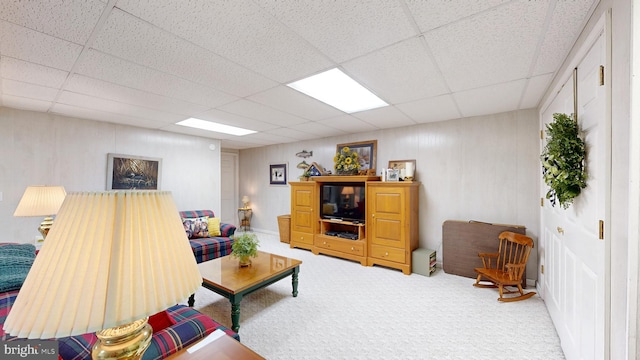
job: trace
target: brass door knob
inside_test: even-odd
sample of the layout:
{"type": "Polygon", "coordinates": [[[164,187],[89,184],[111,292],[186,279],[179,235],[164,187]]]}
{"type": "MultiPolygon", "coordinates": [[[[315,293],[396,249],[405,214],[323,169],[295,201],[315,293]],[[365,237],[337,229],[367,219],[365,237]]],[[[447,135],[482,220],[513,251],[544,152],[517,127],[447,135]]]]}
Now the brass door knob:
{"type": "Polygon", "coordinates": [[[558,226],[557,228],[557,232],[560,234],[564,235],[564,229],[562,227],[558,226]]]}

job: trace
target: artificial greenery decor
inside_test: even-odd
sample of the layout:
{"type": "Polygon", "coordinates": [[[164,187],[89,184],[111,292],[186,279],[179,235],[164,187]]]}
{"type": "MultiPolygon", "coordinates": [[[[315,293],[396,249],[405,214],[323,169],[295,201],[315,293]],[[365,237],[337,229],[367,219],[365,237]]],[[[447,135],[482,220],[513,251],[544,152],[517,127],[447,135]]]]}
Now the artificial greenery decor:
{"type": "Polygon", "coordinates": [[[236,234],[231,238],[233,238],[232,251],[231,255],[239,259],[240,266],[247,266],[251,264],[250,257],[257,257],[259,241],[257,237],[254,233],[250,233],[244,232],[245,233],[236,234]]]}
{"type": "Polygon", "coordinates": [[[344,146],[336,155],[334,158],[335,165],[334,167],[338,175],[345,174],[353,175],[357,174],[358,170],[360,169],[360,165],[357,152],[351,150],[348,146],[344,146]]]}
{"type": "Polygon", "coordinates": [[[550,188],[546,195],[553,207],[558,203],[566,210],[574,199],[581,193],[581,189],[585,188],[587,176],[584,167],[586,151],[585,143],[580,137],[577,123],[568,115],[560,113],[553,113],[554,121],[546,125],[547,142],[541,157],[543,169],[543,179],[550,188]]]}

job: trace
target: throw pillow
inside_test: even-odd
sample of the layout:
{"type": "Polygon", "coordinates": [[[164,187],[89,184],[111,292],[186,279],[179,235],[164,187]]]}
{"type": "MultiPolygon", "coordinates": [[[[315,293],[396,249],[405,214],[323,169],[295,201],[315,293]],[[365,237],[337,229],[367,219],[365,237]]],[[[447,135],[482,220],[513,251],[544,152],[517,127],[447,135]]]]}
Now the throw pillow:
{"type": "Polygon", "coordinates": [[[35,258],[35,246],[31,244],[0,244],[0,292],[5,292],[20,289],[32,265],[35,258]]]}
{"type": "Polygon", "coordinates": [[[152,327],[154,333],[164,329],[173,325],[176,323],[173,318],[169,315],[167,311],[165,310],[150,316],[148,320],[149,325],[152,327]]]}
{"type": "Polygon", "coordinates": [[[208,222],[208,217],[200,217],[196,218],[192,218],[182,219],[184,228],[187,234],[188,238],[198,238],[209,237],[208,222]]]}
{"type": "Polygon", "coordinates": [[[209,236],[212,237],[216,237],[221,235],[220,226],[220,218],[209,218],[208,220],[209,236]]]}

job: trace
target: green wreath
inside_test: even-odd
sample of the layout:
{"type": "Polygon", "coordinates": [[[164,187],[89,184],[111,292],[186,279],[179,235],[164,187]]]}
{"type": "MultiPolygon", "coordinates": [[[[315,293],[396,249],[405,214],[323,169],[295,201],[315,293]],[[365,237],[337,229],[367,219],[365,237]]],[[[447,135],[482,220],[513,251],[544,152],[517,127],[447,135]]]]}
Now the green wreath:
{"type": "Polygon", "coordinates": [[[587,176],[584,167],[586,151],[585,143],[579,136],[578,124],[570,116],[560,113],[553,113],[554,121],[546,125],[547,143],[541,156],[543,171],[543,179],[550,188],[546,195],[553,207],[558,203],[566,210],[586,185],[587,176]]]}

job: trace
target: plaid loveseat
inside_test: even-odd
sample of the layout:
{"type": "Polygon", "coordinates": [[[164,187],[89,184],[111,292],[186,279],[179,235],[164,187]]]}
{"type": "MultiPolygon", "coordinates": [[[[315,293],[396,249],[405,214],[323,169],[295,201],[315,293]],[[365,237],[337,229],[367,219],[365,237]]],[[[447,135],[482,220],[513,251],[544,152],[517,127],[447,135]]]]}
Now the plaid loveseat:
{"type": "MultiPolygon", "coordinates": [[[[187,231],[187,235],[197,263],[215,259],[224,256],[231,254],[231,248],[233,241],[231,237],[234,235],[236,228],[233,224],[220,223],[220,236],[195,237],[191,232],[187,231]]],[[[210,218],[215,218],[215,213],[211,210],[190,210],[188,211],[180,211],[180,216],[184,224],[185,220],[201,218],[205,217],[210,218]]]]}

